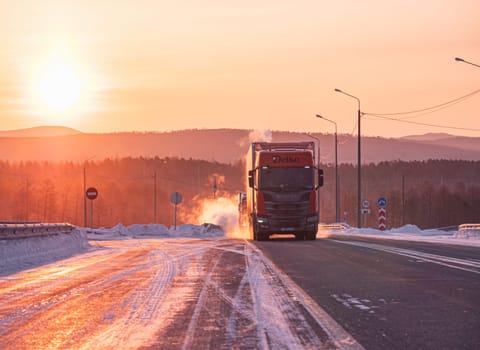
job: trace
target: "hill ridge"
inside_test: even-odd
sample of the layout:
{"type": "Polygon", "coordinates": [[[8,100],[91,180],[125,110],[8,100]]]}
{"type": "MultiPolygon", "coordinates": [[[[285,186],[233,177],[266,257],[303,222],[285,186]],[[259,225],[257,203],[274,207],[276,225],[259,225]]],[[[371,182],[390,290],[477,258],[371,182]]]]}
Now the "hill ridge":
{"type": "Polygon", "coordinates": [[[45,125],[47,126],[38,126],[29,128],[9,130],[0,130],[0,137],[50,137],[72,135],[81,134],[81,132],[75,129],[69,127],[59,126],[45,125]]]}
{"type": "MultiPolygon", "coordinates": [[[[331,133],[313,133],[309,135],[297,132],[238,129],[190,129],[164,132],[142,132],[102,133],[96,134],[79,132],[72,134],[38,137],[0,137],[0,160],[23,161],[33,160],[82,162],[88,159],[100,160],[107,158],[140,157],[171,157],[199,159],[224,163],[234,163],[242,159],[247,152],[249,141],[310,141],[320,139],[321,163],[334,163],[334,139],[331,133]]],[[[414,140],[364,136],[362,140],[362,163],[377,163],[382,161],[401,160],[407,161],[437,159],[480,160],[480,138],[453,136],[445,139],[429,140],[414,140]]],[[[338,154],[340,163],[356,163],[357,141],[356,136],[341,134],[338,137],[339,143],[338,154]]]]}

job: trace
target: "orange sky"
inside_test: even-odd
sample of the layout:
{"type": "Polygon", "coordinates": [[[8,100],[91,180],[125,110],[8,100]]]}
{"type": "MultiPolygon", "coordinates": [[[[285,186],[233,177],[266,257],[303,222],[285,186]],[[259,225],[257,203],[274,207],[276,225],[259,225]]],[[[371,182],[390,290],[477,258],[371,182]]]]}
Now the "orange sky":
{"type": "MultiPolygon", "coordinates": [[[[393,113],[425,108],[455,99],[480,88],[480,68],[453,61],[457,55],[480,65],[480,2],[476,0],[437,0],[291,1],[283,0],[245,1],[195,0],[173,2],[156,0],[82,0],[1,0],[0,8],[0,131],[43,125],[65,125],[85,132],[160,131],[193,128],[241,128],[323,132],[333,132],[333,125],[314,117],[318,113],[338,122],[339,133],[355,133],[357,102],[350,97],[334,92],[337,87],[360,98],[362,112],[393,113]]],[[[415,122],[473,129],[469,131],[416,125],[364,116],[361,134],[393,137],[431,132],[446,132],[459,135],[480,136],[480,93],[446,109],[406,120],[415,122]]]]}

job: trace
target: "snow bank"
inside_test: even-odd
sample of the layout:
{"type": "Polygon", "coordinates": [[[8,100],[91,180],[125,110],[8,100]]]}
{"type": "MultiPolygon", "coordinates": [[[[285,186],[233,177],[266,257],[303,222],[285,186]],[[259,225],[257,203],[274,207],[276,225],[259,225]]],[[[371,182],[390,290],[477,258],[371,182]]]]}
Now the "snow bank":
{"type": "Polygon", "coordinates": [[[46,236],[6,240],[0,240],[0,276],[2,276],[23,270],[29,268],[45,264],[58,260],[67,258],[79,253],[85,252],[91,248],[88,242],[86,234],[80,230],[76,229],[67,234],[58,234],[46,236]]]}
{"type": "Polygon", "coordinates": [[[80,230],[87,234],[89,240],[115,240],[122,239],[143,238],[168,237],[172,238],[179,237],[205,238],[218,237],[224,237],[225,233],[220,226],[209,224],[198,225],[188,224],[168,228],[162,224],[152,224],[144,225],[136,224],[126,227],[120,223],[111,228],[87,229],[82,227],[80,230]]]}
{"type": "Polygon", "coordinates": [[[211,224],[196,225],[188,224],[168,228],[164,225],[158,224],[143,225],[137,224],[126,227],[120,224],[110,228],[89,229],[85,228],[76,228],[71,233],[11,240],[0,240],[0,276],[5,276],[19,271],[70,257],[76,254],[85,252],[92,248],[87,240],[111,240],[141,238],[174,238],[178,237],[201,238],[224,237],[225,233],[219,226],[211,224]]]}
{"type": "MultiPolygon", "coordinates": [[[[392,234],[394,233],[405,234],[413,234],[422,235],[424,231],[423,231],[415,225],[409,224],[398,228],[394,228],[389,230],[388,232],[392,234]]],[[[444,231],[443,234],[445,233],[444,231]]]]}
{"type": "Polygon", "coordinates": [[[415,225],[409,224],[401,227],[383,231],[371,228],[362,228],[362,229],[347,227],[338,229],[329,229],[328,226],[337,226],[335,225],[326,225],[326,230],[322,230],[321,226],[319,236],[325,235],[325,231],[329,234],[343,234],[363,236],[380,236],[383,238],[404,240],[405,239],[417,241],[426,241],[434,243],[443,243],[476,246],[480,246],[480,231],[447,231],[435,229],[422,230],[415,225]]]}

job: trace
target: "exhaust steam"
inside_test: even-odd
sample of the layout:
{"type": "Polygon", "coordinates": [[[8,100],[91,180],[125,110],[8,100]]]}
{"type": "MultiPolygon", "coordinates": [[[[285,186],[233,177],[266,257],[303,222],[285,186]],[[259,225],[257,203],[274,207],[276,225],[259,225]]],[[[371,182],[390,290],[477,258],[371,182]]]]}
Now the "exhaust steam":
{"type": "Polygon", "coordinates": [[[198,224],[209,223],[217,225],[221,227],[229,238],[249,239],[248,227],[239,227],[238,221],[238,208],[237,197],[235,196],[227,197],[223,196],[215,199],[200,199],[196,209],[189,215],[188,219],[198,224]]]}

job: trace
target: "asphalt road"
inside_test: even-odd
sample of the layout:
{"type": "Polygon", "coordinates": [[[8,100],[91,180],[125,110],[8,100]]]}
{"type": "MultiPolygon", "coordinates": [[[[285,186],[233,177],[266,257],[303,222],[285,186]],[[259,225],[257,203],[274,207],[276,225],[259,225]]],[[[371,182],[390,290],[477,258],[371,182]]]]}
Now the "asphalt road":
{"type": "Polygon", "coordinates": [[[452,245],[373,239],[339,235],[313,241],[297,241],[281,238],[255,243],[271,260],[305,291],[334,319],[366,349],[480,349],[480,248],[452,245]]]}

